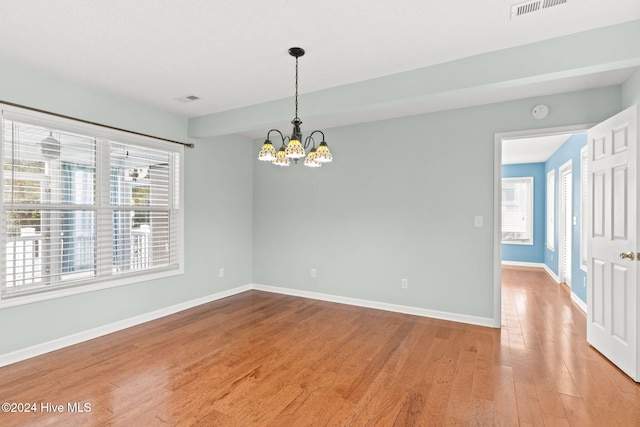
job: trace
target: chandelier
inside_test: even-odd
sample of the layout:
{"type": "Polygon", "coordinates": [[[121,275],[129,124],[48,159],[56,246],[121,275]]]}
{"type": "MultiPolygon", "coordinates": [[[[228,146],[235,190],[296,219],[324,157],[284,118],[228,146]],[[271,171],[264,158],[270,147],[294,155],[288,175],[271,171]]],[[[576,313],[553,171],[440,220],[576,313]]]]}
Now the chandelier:
{"type": "Polygon", "coordinates": [[[302,122],[298,116],[298,58],[304,55],[305,51],[301,48],[297,47],[292,47],[288,51],[291,56],[295,57],[296,62],[295,75],[295,117],[291,122],[293,125],[293,130],[290,137],[285,137],[281,131],[277,129],[273,129],[269,130],[267,137],[258,155],[258,159],[262,161],[270,161],[274,164],[280,166],[289,166],[292,158],[296,164],[300,158],[306,157],[303,165],[310,167],[319,167],[324,163],[332,162],[332,155],[326,142],[323,131],[317,130],[313,131],[302,143],[302,133],[300,127],[302,122]],[[270,139],[269,139],[272,132],[279,134],[282,142],[280,149],[276,151],[270,139]],[[320,134],[322,139],[317,148],[313,135],[320,134]],[[311,146],[311,148],[307,154],[305,150],[311,146]]]}

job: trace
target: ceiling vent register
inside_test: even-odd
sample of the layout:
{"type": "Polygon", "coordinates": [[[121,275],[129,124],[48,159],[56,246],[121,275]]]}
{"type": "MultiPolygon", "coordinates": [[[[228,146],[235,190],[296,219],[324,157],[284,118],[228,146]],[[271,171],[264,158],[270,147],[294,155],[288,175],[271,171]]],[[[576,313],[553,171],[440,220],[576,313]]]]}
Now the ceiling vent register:
{"type": "Polygon", "coordinates": [[[523,3],[519,3],[512,6],[511,11],[511,18],[512,18],[527,14],[540,11],[547,8],[564,4],[571,0],[532,0],[523,3]]]}

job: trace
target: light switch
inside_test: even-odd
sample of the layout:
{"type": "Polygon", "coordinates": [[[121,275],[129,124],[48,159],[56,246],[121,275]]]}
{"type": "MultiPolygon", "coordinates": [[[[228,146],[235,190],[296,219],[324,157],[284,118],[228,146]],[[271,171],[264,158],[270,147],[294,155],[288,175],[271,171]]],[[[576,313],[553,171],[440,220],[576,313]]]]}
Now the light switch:
{"type": "Polygon", "coordinates": [[[483,216],[475,216],[474,219],[474,226],[478,228],[482,228],[483,226],[483,216]]]}

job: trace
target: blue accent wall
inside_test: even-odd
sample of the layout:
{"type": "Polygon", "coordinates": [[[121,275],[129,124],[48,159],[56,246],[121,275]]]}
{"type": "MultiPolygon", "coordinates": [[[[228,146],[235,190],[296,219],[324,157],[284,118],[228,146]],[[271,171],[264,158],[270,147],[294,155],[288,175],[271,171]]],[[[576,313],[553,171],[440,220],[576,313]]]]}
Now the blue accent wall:
{"type": "Polygon", "coordinates": [[[580,268],[581,218],[581,165],[580,150],[587,145],[587,134],[577,134],[570,137],[545,163],[545,175],[552,170],[556,170],[555,192],[556,196],[555,211],[556,223],[554,251],[550,250],[544,246],[544,263],[558,276],[558,226],[560,222],[558,218],[559,214],[559,168],[571,159],[572,162],[573,191],[572,196],[572,215],[577,219],[572,231],[572,283],[571,290],[586,304],[586,272],[580,268]]]}
{"type": "Polygon", "coordinates": [[[577,219],[572,231],[572,278],[571,291],[586,304],[586,272],[580,268],[581,218],[581,149],[587,145],[587,134],[576,134],[568,138],[566,142],[543,163],[538,163],[507,165],[502,165],[502,178],[534,176],[534,245],[524,245],[502,244],[502,261],[537,263],[544,263],[557,276],[559,271],[558,264],[558,257],[559,193],[559,168],[571,159],[572,163],[573,190],[572,197],[572,215],[577,219]],[[545,241],[546,233],[546,176],[551,170],[555,170],[555,211],[554,250],[547,249],[545,241]]]}
{"type": "Polygon", "coordinates": [[[502,165],[502,178],[529,177],[533,177],[534,198],[533,205],[534,218],[533,235],[533,245],[509,244],[502,244],[502,261],[540,263],[544,263],[545,233],[545,163],[531,163],[525,164],[502,165]]]}

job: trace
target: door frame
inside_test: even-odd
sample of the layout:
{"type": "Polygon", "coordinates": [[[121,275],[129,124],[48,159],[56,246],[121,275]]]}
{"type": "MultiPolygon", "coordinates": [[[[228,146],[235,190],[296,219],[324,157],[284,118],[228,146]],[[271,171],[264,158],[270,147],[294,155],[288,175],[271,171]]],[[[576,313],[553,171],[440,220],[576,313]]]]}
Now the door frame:
{"type": "Polygon", "coordinates": [[[588,124],[561,126],[556,127],[503,132],[495,132],[494,137],[494,246],[494,297],[493,328],[500,328],[502,321],[501,315],[502,303],[501,292],[502,288],[501,283],[501,233],[502,223],[501,219],[502,167],[502,140],[534,137],[539,136],[549,136],[568,133],[583,133],[593,126],[597,123],[586,123],[588,124]]]}
{"type": "Polygon", "coordinates": [[[573,194],[573,164],[572,159],[570,159],[558,168],[558,217],[560,217],[560,221],[555,221],[558,226],[558,275],[559,279],[568,285],[571,291],[572,285],[572,262],[573,252],[572,248],[573,244],[573,231],[571,226],[569,227],[570,239],[568,243],[569,261],[569,282],[566,281],[567,277],[567,272],[561,269],[561,262],[565,259],[567,248],[563,243],[562,235],[566,230],[567,214],[569,217],[569,222],[573,225],[573,215],[574,207],[572,202],[573,194]],[[564,187],[563,182],[565,174],[571,174],[571,194],[569,200],[571,210],[567,213],[567,207],[564,202],[567,199],[564,193],[564,187]]]}

